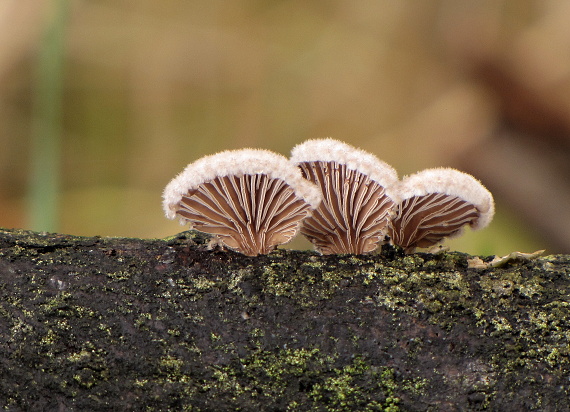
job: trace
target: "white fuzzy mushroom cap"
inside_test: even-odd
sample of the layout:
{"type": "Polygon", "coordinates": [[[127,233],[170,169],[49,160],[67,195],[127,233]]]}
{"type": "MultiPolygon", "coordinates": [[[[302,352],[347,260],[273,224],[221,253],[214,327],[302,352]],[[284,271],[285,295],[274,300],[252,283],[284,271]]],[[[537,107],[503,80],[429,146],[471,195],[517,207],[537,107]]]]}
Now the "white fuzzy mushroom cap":
{"type": "Polygon", "coordinates": [[[480,229],[486,227],[492,219],[494,214],[494,202],[492,194],[485,187],[481,182],[471,175],[452,168],[435,168],[424,170],[406,177],[401,181],[397,188],[401,201],[416,196],[421,196],[433,193],[443,193],[451,196],[455,196],[474,205],[480,213],[480,216],[472,226],[473,229],[480,229]]]}
{"type": "Polygon", "coordinates": [[[388,194],[393,200],[396,193],[392,193],[391,187],[395,185],[398,181],[398,176],[395,169],[372,154],[343,142],[329,138],[315,139],[308,140],[296,146],[292,150],[290,160],[296,164],[304,162],[336,162],[346,165],[347,168],[358,171],[386,188],[388,194]]]}
{"type": "Polygon", "coordinates": [[[299,169],[291,164],[286,157],[270,151],[261,149],[241,149],[239,150],[230,150],[203,157],[190,164],[178,175],[168,183],[163,192],[163,207],[166,217],[174,220],[182,197],[190,190],[196,189],[200,185],[216,178],[231,175],[258,174],[264,174],[283,181],[293,188],[295,194],[308,203],[312,208],[316,208],[321,200],[321,194],[317,187],[303,178],[299,169]]]}

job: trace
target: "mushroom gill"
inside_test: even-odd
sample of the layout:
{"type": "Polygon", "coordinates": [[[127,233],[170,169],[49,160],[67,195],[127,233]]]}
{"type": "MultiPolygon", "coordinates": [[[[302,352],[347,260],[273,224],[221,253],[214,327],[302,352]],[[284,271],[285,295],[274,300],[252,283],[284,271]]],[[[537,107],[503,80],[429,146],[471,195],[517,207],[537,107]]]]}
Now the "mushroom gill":
{"type": "Polygon", "coordinates": [[[231,150],[202,158],[187,166],[185,170],[166,186],[163,196],[163,205],[166,216],[172,219],[178,216],[183,224],[188,222],[191,228],[214,235],[217,240],[231,249],[250,256],[269,253],[278,245],[286,243],[297,234],[301,221],[308,216],[320,201],[320,193],[315,186],[303,179],[298,169],[292,166],[285,157],[269,151],[253,149],[231,150]]]}
{"type": "Polygon", "coordinates": [[[479,229],[488,225],[494,215],[494,202],[491,193],[476,179],[472,176],[454,169],[444,168],[437,168],[422,171],[403,179],[397,188],[400,200],[395,207],[395,215],[391,221],[388,229],[388,233],[393,243],[401,247],[408,253],[414,252],[416,248],[425,248],[438,244],[446,238],[458,236],[462,231],[465,225],[469,225],[474,229],[479,229]]]}
{"type": "Polygon", "coordinates": [[[292,150],[291,162],[300,168],[304,177],[318,186],[322,193],[322,202],[315,210],[312,215],[304,220],[301,227],[301,233],[309,239],[320,253],[325,254],[347,253],[361,254],[373,251],[384,238],[387,225],[391,216],[394,199],[388,188],[399,180],[394,169],[371,154],[339,141],[331,139],[315,139],[304,142],[292,150]]]}

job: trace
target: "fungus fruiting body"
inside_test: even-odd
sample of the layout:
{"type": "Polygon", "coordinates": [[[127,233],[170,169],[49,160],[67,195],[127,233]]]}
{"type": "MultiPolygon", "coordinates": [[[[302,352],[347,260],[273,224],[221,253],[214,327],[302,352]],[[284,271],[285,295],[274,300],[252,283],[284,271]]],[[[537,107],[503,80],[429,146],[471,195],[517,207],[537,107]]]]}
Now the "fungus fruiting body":
{"type": "Polygon", "coordinates": [[[163,206],[166,216],[171,219],[178,217],[182,223],[189,223],[191,228],[214,235],[223,244],[241,253],[252,256],[268,253],[278,245],[286,243],[296,235],[301,221],[311,214],[312,210],[319,204],[321,196],[317,187],[304,179],[298,169],[290,164],[285,157],[266,150],[252,149],[232,150],[204,157],[189,165],[166,186],[163,195],[163,206]]]}
{"type": "Polygon", "coordinates": [[[318,252],[325,254],[361,254],[371,252],[387,239],[404,249],[406,253],[436,245],[446,238],[459,235],[467,224],[477,230],[488,225],[494,215],[494,202],[491,193],[474,177],[454,169],[444,168],[428,169],[399,180],[395,169],[371,154],[334,139],[313,139],[293,147],[290,160],[278,154],[266,150],[250,149],[227,151],[204,157],[190,164],[166,186],[163,195],[163,206],[166,216],[171,219],[178,217],[182,223],[189,223],[191,228],[214,235],[213,243],[224,245],[243,254],[254,256],[271,252],[276,246],[290,241],[299,231],[312,242],[318,252]]]}
{"type": "Polygon", "coordinates": [[[466,224],[475,229],[480,229],[488,225],[494,215],[494,202],[491,193],[476,179],[472,176],[454,169],[444,168],[437,168],[422,171],[403,179],[396,187],[400,199],[395,206],[395,215],[391,221],[388,229],[388,233],[393,243],[403,248],[408,254],[418,248],[430,247],[439,243],[445,238],[458,236],[466,224]]]}
{"type": "Polygon", "coordinates": [[[311,241],[317,250],[323,254],[347,253],[360,254],[370,252],[377,248],[379,242],[383,240],[394,203],[394,194],[388,189],[398,182],[397,174],[393,168],[369,153],[333,139],[315,139],[304,142],[292,149],[291,162],[300,168],[304,177],[318,186],[322,193],[322,201],[312,214],[303,221],[300,232],[311,241]]]}

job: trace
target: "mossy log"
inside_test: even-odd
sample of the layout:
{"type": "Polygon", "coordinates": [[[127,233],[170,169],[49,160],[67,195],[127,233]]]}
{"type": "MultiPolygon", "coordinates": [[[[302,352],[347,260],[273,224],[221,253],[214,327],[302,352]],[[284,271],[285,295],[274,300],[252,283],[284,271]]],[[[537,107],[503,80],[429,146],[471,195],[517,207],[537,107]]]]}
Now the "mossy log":
{"type": "Polygon", "coordinates": [[[229,251],[209,250],[207,237],[191,231],[163,240],[81,237],[0,229],[0,407],[10,411],[146,411],[181,410],[204,411],[455,411],[486,410],[499,411],[568,411],[570,397],[570,256],[558,255],[511,263],[502,268],[470,269],[467,264],[468,254],[454,253],[404,255],[391,247],[377,254],[321,256],[313,252],[278,250],[266,256],[248,257],[229,251]]]}

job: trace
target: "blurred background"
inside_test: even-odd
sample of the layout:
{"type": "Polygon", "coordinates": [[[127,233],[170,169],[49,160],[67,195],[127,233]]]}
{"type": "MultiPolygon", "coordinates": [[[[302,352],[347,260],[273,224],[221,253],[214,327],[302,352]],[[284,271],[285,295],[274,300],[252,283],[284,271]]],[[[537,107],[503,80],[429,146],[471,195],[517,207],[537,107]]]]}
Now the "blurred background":
{"type": "MultiPolygon", "coordinates": [[[[547,253],[570,253],[570,2],[551,0],[425,0],[313,0],[240,0],[236,1],[200,0],[0,0],[0,225],[91,236],[167,237],[184,229],[162,216],[161,189],[192,160],[221,150],[248,147],[267,148],[288,156],[291,147],[309,138],[332,137],[368,150],[396,168],[401,176],[430,167],[451,166],[475,175],[495,194],[498,215],[488,228],[446,243],[456,250],[486,255],[547,249],[547,253]]],[[[304,240],[296,240],[291,247],[308,248],[304,240]]]]}

